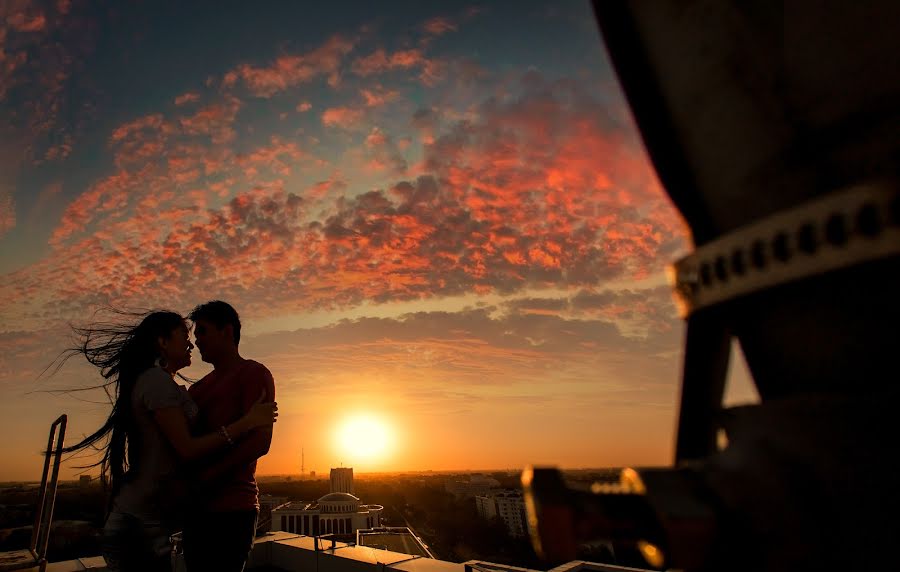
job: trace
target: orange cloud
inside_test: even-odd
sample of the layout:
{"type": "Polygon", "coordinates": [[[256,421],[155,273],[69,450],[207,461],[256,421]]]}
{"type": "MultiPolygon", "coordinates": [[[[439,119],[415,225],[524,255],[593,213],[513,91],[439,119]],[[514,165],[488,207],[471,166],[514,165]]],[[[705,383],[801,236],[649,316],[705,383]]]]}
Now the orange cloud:
{"type": "Polygon", "coordinates": [[[244,170],[248,176],[255,176],[260,168],[267,168],[280,175],[286,176],[290,174],[292,165],[304,155],[299,148],[296,143],[284,140],[276,136],[272,136],[269,146],[259,147],[251,153],[237,157],[237,162],[244,170]]]}
{"type": "Polygon", "coordinates": [[[27,33],[41,32],[45,29],[47,23],[44,14],[40,13],[29,15],[24,12],[14,12],[6,17],[7,24],[16,32],[27,33]]]}
{"type": "Polygon", "coordinates": [[[389,54],[383,49],[380,48],[368,56],[359,58],[353,62],[352,69],[357,75],[366,76],[397,70],[407,69],[424,65],[425,59],[420,49],[410,49],[402,50],[389,54]]]}
{"type": "Polygon", "coordinates": [[[347,107],[335,107],[326,109],[322,115],[322,123],[327,126],[336,127],[347,129],[353,128],[359,126],[364,117],[364,110],[347,107]]]}
{"type": "Polygon", "coordinates": [[[283,55],[267,66],[255,66],[243,64],[225,74],[223,81],[224,87],[234,87],[240,80],[250,92],[259,97],[268,97],[300,84],[309,82],[318,77],[327,77],[332,82],[336,82],[343,58],[355,47],[353,41],[339,36],[333,36],[321,46],[305,54],[299,55],[283,55]]]}
{"type": "Polygon", "coordinates": [[[174,104],[177,106],[186,105],[184,104],[194,103],[200,100],[200,94],[196,92],[188,92],[178,96],[174,100],[174,104]]]}
{"type": "Polygon", "coordinates": [[[360,94],[364,98],[366,107],[379,107],[384,105],[397,99],[400,95],[399,91],[387,89],[379,85],[370,89],[364,88],[360,90],[360,94]]]}
{"type": "Polygon", "coordinates": [[[330,194],[334,195],[342,193],[346,190],[347,184],[340,177],[340,175],[335,175],[327,180],[317,182],[306,190],[304,197],[314,200],[318,200],[330,194]]]}
{"type": "Polygon", "coordinates": [[[179,124],[187,135],[199,135],[208,136],[215,145],[231,141],[235,135],[233,124],[241,105],[241,101],[233,97],[225,97],[223,101],[211,104],[200,109],[193,115],[179,118],[179,124]]]}
{"type": "Polygon", "coordinates": [[[446,33],[457,30],[457,25],[448,18],[440,17],[435,17],[425,22],[422,27],[427,34],[431,36],[440,36],[446,33]]]}
{"type": "MultiPolygon", "coordinates": [[[[395,178],[386,188],[352,193],[339,174],[320,182],[302,181],[294,188],[299,166],[315,162],[297,141],[280,135],[238,154],[233,138],[208,135],[233,131],[239,102],[226,97],[186,117],[145,116],[114,129],[109,142],[120,170],[95,183],[69,205],[52,237],[53,255],[16,276],[0,293],[10,301],[36,300],[34,293],[42,291],[59,302],[46,315],[76,311],[97,296],[97,284],[111,300],[189,304],[193,292],[215,292],[244,304],[252,315],[354,306],[361,303],[412,300],[473,293],[509,295],[531,288],[590,290],[610,280],[640,278],[658,270],[684,242],[683,228],[656,181],[633,134],[608,120],[604,108],[571,83],[546,83],[532,76],[528,89],[507,99],[490,98],[455,121],[451,109],[416,113],[414,120],[429,134],[418,141],[421,162],[415,166],[416,178],[404,179],[410,169],[389,131],[373,127],[353,151],[370,168],[395,178]]],[[[364,116],[362,109],[330,108],[321,117],[326,126],[359,127],[364,116]]],[[[624,320],[637,304],[626,301],[588,312],[624,320]]]]}

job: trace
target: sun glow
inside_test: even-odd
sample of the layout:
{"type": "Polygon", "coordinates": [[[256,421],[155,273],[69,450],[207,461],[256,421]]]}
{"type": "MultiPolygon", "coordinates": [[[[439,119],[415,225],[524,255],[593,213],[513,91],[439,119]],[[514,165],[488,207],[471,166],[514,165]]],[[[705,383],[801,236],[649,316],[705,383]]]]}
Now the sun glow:
{"type": "Polygon", "coordinates": [[[393,433],[390,426],[382,419],[369,414],[357,414],[345,418],[339,425],[336,432],[335,439],[337,449],[340,454],[347,457],[343,460],[347,462],[364,462],[374,464],[379,464],[390,454],[394,440],[393,433]]]}

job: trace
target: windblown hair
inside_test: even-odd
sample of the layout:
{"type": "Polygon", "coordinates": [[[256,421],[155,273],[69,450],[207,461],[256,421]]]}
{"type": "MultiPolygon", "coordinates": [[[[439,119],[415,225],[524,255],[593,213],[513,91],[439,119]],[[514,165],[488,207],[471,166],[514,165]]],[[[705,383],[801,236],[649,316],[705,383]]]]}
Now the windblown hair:
{"type": "Polygon", "coordinates": [[[157,338],[170,336],[175,329],[186,326],[183,316],[170,311],[158,311],[135,313],[112,310],[122,321],[97,323],[84,327],[72,327],[78,341],[77,345],[64,351],[56,367],[56,371],[69,359],[76,355],[82,355],[93,365],[99,368],[105,382],[88,389],[103,388],[112,403],[112,409],[106,421],[100,428],[77,443],[64,448],[63,453],[75,453],[90,448],[103,453],[99,461],[88,466],[106,465],[110,472],[111,494],[115,495],[121,487],[126,473],[137,458],[133,444],[135,427],[130,405],[132,392],[136,381],[141,373],[155,365],[160,356],[157,338]]]}

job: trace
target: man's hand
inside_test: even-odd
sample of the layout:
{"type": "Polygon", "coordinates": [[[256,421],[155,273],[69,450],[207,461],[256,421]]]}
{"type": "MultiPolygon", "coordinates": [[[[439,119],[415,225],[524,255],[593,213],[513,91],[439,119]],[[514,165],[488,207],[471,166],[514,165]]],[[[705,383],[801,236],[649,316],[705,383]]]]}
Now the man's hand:
{"type": "Polygon", "coordinates": [[[251,407],[250,411],[246,415],[248,426],[250,429],[270,427],[277,421],[278,413],[277,401],[265,402],[267,398],[267,393],[264,388],[257,400],[251,407]]]}

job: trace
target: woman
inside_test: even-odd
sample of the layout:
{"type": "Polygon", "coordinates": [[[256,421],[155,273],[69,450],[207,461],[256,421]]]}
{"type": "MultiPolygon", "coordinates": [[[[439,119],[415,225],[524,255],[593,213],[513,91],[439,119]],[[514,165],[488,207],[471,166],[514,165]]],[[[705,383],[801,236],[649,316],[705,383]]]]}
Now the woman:
{"type": "Polygon", "coordinates": [[[184,500],[179,492],[187,489],[180,473],[185,463],[226,448],[254,428],[271,426],[277,416],[276,403],[263,403],[264,394],[243,418],[210,434],[194,438],[188,429],[198,410],[185,389],[174,381],[174,374],[191,363],[191,344],[185,319],[173,312],[158,311],[144,315],[136,326],[114,324],[76,330],[82,337],[80,345],[68,352],[67,358],[77,353],[99,368],[107,381],[104,385],[113,402],[111,414],[103,426],[77,444],[66,448],[65,452],[79,451],[106,441],[100,463],[106,463],[111,473],[111,494],[109,512],[104,529],[104,555],[110,570],[135,571],[167,571],[171,569],[169,538],[177,529],[177,508],[184,500]]]}

